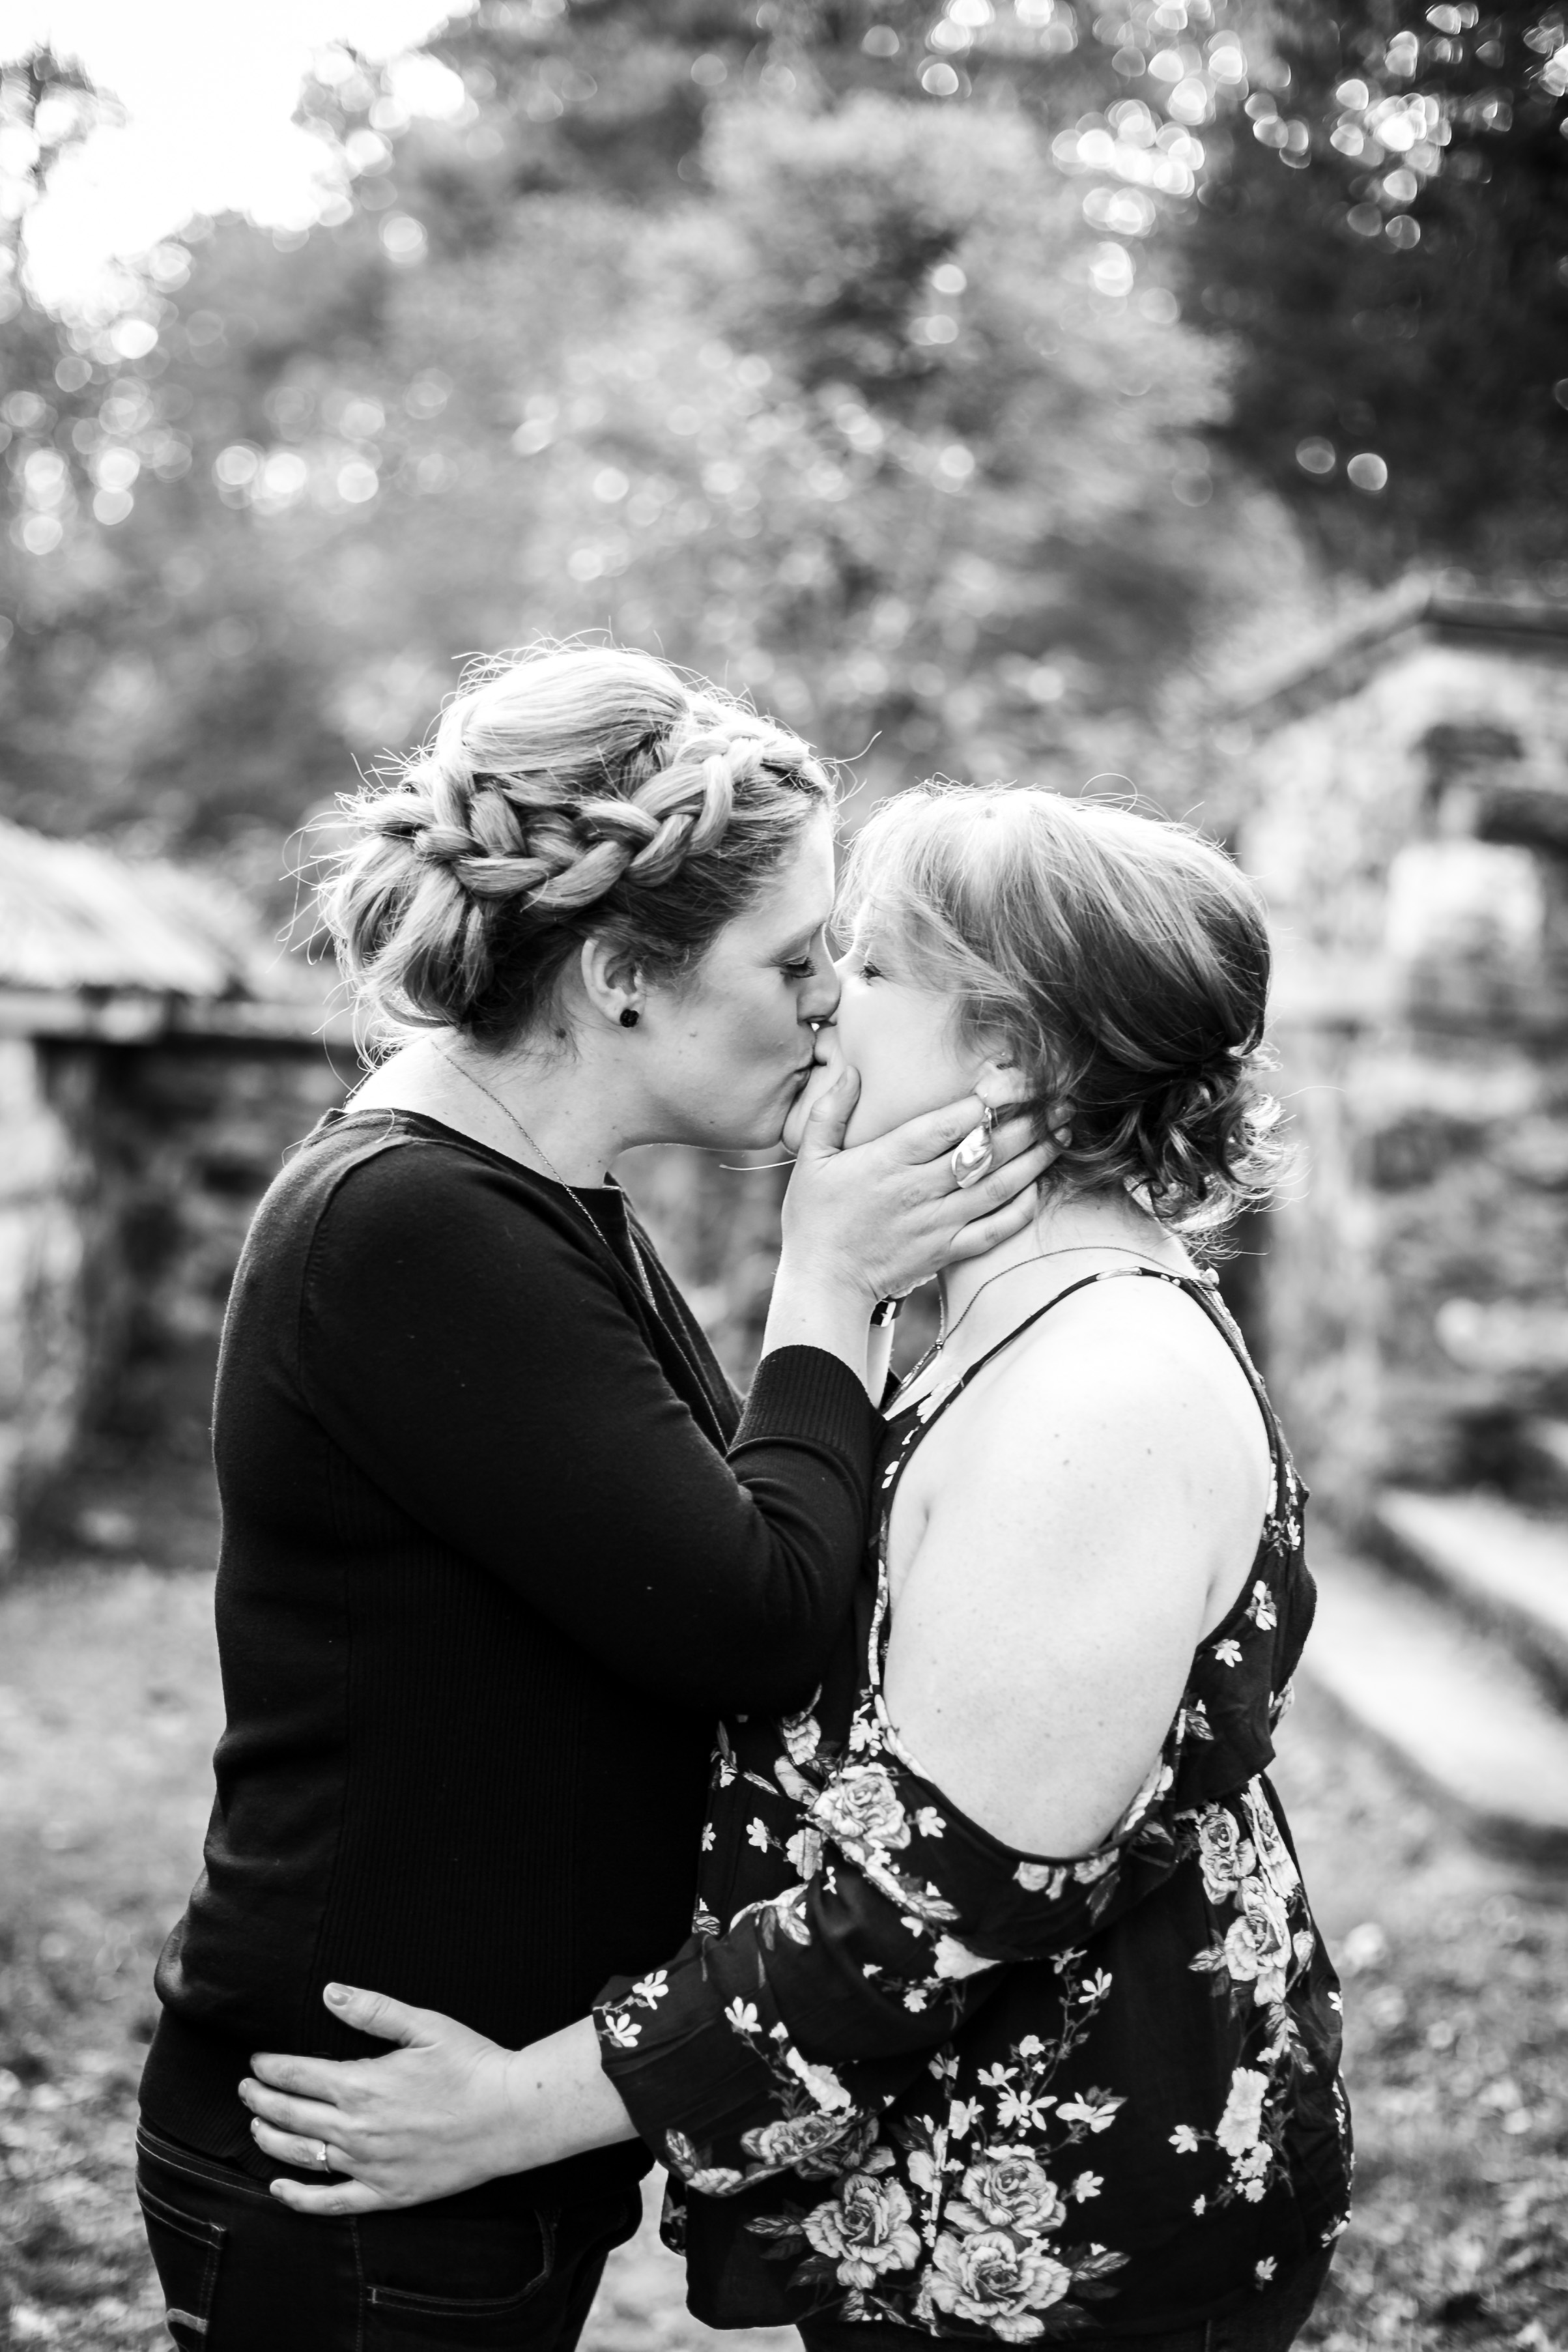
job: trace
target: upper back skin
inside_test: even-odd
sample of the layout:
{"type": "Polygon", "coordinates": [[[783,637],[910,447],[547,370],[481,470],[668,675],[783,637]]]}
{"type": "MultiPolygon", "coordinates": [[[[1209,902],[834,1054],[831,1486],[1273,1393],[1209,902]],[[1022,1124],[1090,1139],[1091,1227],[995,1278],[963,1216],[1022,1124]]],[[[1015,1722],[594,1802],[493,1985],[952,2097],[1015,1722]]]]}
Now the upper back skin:
{"type": "Polygon", "coordinates": [[[1273,1496],[1274,1465],[1268,1428],[1246,1373],[1200,1306],[1169,1281],[1102,1279],[1067,1297],[987,1365],[915,1445],[896,1491],[886,1539],[891,1613],[886,1695],[892,1718],[944,1787],[987,1829],[1030,1852],[1078,1852],[1107,1831],[1156,1753],[1181,1697],[1194,1651],[1244,1593],[1273,1496]]]}

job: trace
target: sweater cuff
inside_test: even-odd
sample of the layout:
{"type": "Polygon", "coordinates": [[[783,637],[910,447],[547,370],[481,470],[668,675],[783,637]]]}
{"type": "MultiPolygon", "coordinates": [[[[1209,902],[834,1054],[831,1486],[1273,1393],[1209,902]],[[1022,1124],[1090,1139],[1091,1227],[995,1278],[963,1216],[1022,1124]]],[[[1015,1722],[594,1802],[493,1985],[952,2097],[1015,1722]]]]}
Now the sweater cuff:
{"type": "Polygon", "coordinates": [[[869,1479],[884,1425],[870,1401],[863,1383],[839,1357],[813,1346],[789,1345],[768,1353],[758,1364],[730,1451],[731,1457],[745,1445],[782,1441],[812,1444],[831,1452],[869,1479]]]}

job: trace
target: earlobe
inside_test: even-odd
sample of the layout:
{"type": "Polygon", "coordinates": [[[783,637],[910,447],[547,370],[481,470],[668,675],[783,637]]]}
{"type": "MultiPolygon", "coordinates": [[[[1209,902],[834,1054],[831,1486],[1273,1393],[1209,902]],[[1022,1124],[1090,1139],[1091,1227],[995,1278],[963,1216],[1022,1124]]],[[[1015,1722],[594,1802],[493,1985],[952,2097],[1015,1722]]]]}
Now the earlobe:
{"type": "Polygon", "coordinates": [[[640,974],[629,958],[600,939],[591,936],[582,943],[580,961],[580,976],[588,1003],[601,1018],[629,1030],[635,1027],[642,1018],[642,1007],[627,999],[640,991],[640,974]]]}
{"type": "Polygon", "coordinates": [[[999,1112],[1018,1098],[1019,1089],[1016,1064],[994,1057],[988,1057],[975,1077],[972,1089],[993,1113],[999,1112]]]}

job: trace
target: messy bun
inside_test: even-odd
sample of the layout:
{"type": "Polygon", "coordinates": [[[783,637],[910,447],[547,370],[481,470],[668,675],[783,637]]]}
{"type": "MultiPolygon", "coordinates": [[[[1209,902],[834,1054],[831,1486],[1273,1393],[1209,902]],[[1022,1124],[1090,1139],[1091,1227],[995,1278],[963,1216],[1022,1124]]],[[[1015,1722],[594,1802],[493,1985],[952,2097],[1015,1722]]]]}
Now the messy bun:
{"type": "Polygon", "coordinates": [[[646,974],[665,978],[690,968],[784,860],[811,813],[832,800],[831,774],[798,736],[646,653],[609,646],[547,646],[472,666],[425,747],[394,773],[342,802],[336,855],[320,893],[321,914],[372,1036],[452,1026],[494,1046],[522,1034],[550,1009],[560,974],[590,935],[607,940],[646,974]]]}
{"type": "Polygon", "coordinates": [[[1211,1233],[1270,1197],[1281,1154],[1276,1105],[1258,1089],[1270,959],[1263,907],[1255,887],[1227,856],[1185,825],[1037,789],[927,785],[895,795],[874,812],[858,837],[845,878],[840,917],[868,936],[876,961],[953,998],[962,1035],[1018,1070],[1018,1096],[1061,1144],[1049,1181],[1079,1192],[1116,1186],[1137,1193],[1164,1223],[1194,1234],[1211,1233]]]}

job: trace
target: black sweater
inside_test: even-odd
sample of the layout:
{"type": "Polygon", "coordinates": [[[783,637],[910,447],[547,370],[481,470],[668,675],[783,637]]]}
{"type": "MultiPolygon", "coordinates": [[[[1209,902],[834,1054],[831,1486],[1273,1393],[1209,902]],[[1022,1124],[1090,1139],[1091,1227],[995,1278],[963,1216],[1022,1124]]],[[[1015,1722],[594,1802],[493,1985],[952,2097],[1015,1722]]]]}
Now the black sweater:
{"type": "MultiPolygon", "coordinates": [[[[849,1608],[863,1543],[879,1421],[847,1366],[818,1349],[788,1349],[764,1360],[743,1415],[696,1323],[612,1185],[586,1194],[609,1249],[567,1190],[430,1120],[384,1110],[332,1116],[286,1167],[259,1208],[235,1278],[218,1374],[214,1442],[224,1517],[216,1614],[227,1712],[204,1873],[157,1969],[163,2012],[142,2083],[147,2120],[168,2135],[266,2177],[234,2087],[256,2049],[369,2056],[384,2046],[346,2031],[321,2006],[321,1987],[335,1978],[447,2012],[512,2047],[581,2017],[608,1976],[662,1963],[689,1930],[714,1716],[801,1704],[849,1608]]],[[[492,2209],[521,2195],[590,2195],[647,2168],[646,2149],[632,2142],[453,2200],[492,2209]]]]}

